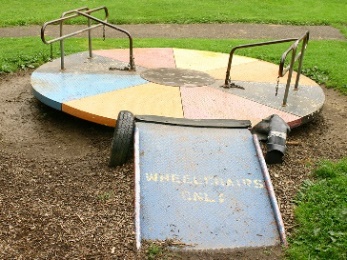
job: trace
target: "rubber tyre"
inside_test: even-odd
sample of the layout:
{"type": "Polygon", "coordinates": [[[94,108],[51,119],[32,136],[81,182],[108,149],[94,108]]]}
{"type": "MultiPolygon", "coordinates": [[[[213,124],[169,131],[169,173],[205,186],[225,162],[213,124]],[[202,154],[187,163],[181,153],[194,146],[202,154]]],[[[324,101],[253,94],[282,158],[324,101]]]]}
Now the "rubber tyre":
{"type": "Polygon", "coordinates": [[[126,161],[129,155],[129,151],[131,150],[131,146],[133,142],[134,136],[134,117],[132,113],[128,111],[120,111],[118,116],[114,133],[113,138],[111,144],[111,152],[109,164],[110,167],[114,167],[123,165],[126,161]]]}

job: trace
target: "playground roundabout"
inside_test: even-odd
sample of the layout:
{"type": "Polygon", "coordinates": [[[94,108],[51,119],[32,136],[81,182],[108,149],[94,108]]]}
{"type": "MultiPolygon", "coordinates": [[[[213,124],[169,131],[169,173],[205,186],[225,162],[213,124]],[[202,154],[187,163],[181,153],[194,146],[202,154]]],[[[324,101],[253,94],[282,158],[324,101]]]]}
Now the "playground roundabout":
{"type": "MultiPolygon", "coordinates": [[[[285,149],[284,144],[289,127],[293,129],[313,120],[320,112],[325,100],[324,92],[318,84],[302,75],[299,83],[303,55],[309,35],[308,31],[282,55],[280,66],[255,59],[234,55],[235,48],[228,54],[196,50],[169,48],[154,48],[98,50],[64,56],[43,65],[32,73],[31,83],[34,96],[44,104],[73,116],[96,123],[116,128],[112,144],[110,166],[122,166],[130,146],[134,146],[135,168],[135,213],[136,247],[139,251],[143,245],[142,241],[176,239],[189,250],[232,250],[236,248],[248,248],[274,247],[287,244],[282,220],[265,163],[257,139],[253,139],[249,129],[269,117],[276,114],[278,119],[271,119],[270,126],[258,130],[270,140],[277,141],[269,147],[266,162],[281,162],[285,149]],[[128,116],[122,115],[116,119],[116,115],[123,110],[131,111],[135,115],[156,116],[162,116],[185,123],[191,120],[242,120],[223,130],[211,125],[212,129],[205,128],[204,121],[200,121],[200,130],[195,126],[160,127],[157,122],[151,125],[136,123],[135,145],[131,145],[133,124],[128,116]],[[293,71],[294,63],[298,59],[300,68],[298,74],[293,71]],[[288,53],[292,54],[290,65],[284,68],[288,53]],[[296,56],[297,47],[302,40],[301,52],[296,56]],[[158,211],[163,215],[160,221],[157,216],[158,211]],[[289,83],[295,77],[295,86],[289,83]],[[196,218],[202,219],[197,225],[196,218]],[[288,71],[288,78],[283,77],[288,71]],[[164,181],[173,179],[172,183],[164,181]],[[210,163],[204,164],[208,158],[210,163]]],[[[275,44],[271,41],[257,45],[275,44]]],[[[281,41],[295,41],[292,39],[285,39],[281,41]]],[[[236,48],[250,47],[245,45],[236,48]]]]}
{"type": "MultiPolygon", "coordinates": [[[[28,74],[3,77],[0,90],[4,109],[0,118],[2,128],[0,133],[1,149],[1,183],[5,191],[0,194],[0,202],[4,209],[1,213],[1,251],[12,258],[21,255],[37,258],[106,258],[145,259],[154,242],[180,248],[184,250],[162,252],[162,257],[176,259],[231,259],[279,259],[283,254],[281,246],[287,244],[286,238],[293,226],[293,211],[292,198],[300,184],[309,175],[310,169],[322,155],[309,156],[311,148],[305,146],[312,135],[316,137],[323,135],[331,117],[325,118],[321,112],[327,97],[320,85],[300,74],[309,35],[307,31],[301,38],[289,39],[238,46],[231,50],[230,55],[205,51],[170,48],[151,48],[133,49],[130,33],[89,15],[96,10],[82,11],[83,8],[63,13],[60,19],[45,23],[41,31],[41,38],[46,45],[60,40],[61,57],[45,64],[30,73],[30,88],[27,84],[28,74]],[[129,38],[129,49],[99,50],[92,51],[89,33],[89,51],[65,56],[63,39],[74,34],[47,41],[45,37],[45,30],[48,25],[79,15],[84,16],[125,33],[129,38]],[[256,59],[233,55],[236,49],[296,41],[283,53],[279,66],[256,59]],[[132,117],[130,112],[119,111],[130,110],[135,116],[134,161],[123,165],[124,160],[115,161],[114,156],[124,154],[128,149],[134,125],[125,125],[132,117]],[[257,137],[251,135],[249,128],[253,125],[260,136],[268,140],[266,162],[283,162],[271,167],[269,175],[257,137]],[[294,132],[287,142],[296,152],[284,155],[286,137],[290,127],[294,132]],[[107,167],[113,126],[117,126],[112,141],[111,165],[118,168],[107,167]],[[127,136],[127,147],[122,148],[118,145],[127,136]],[[292,69],[298,60],[298,74],[292,69]],[[299,165],[303,166],[303,171],[293,171],[299,165]],[[288,65],[287,58],[291,53],[291,60],[288,65]],[[305,140],[300,137],[303,133],[307,135],[305,140]]],[[[337,147],[345,147],[345,139],[340,137],[337,147]]]]}
{"type": "MultiPolygon", "coordinates": [[[[118,113],[122,110],[128,110],[137,115],[151,115],[192,119],[229,119],[250,120],[253,126],[272,114],[278,114],[293,129],[313,119],[320,111],[324,103],[325,97],[321,88],[313,81],[302,75],[297,89],[286,84],[287,76],[279,78],[277,83],[278,65],[251,58],[233,55],[233,63],[230,71],[230,83],[225,83],[226,73],[228,65],[229,54],[185,49],[165,48],[144,48],[133,50],[136,65],[136,69],[131,69],[127,67],[129,60],[129,49],[95,50],[91,59],[87,52],[70,55],[64,58],[64,70],[60,69],[61,60],[57,59],[43,65],[32,74],[31,81],[34,95],[44,104],[74,116],[96,123],[109,126],[115,126],[118,113]]],[[[291,78],[296,77],[295,71],[291,78]]]]}
{"type": "MultiPolygon", "coordinates": [[[[0,151],[1,157],[0,230],[0,258],[99,259],[146,259],[155,252],[158,259],[280,259],[284,254],[280,244],[286,244],[285,234],[290,236],[295,226],[293,215],[293,199],[303,180],[307,179],[315,165],[321,159],[337,159],[346,156],[346,133],[340,131],[346,127],[346,97],[320,86],[300,73],[304,54],[309,37],[308,30],[302,37],[240,46],[231,50],[230,55],[205,51],[170,48],[153,48],[133,49],[131,34],[107,22],[108,12],[106,7],[91,9],[83,7],[63,13],[59,19],[45,23],[41,29],[41,39],[46,44],[60,41],[61,58],[48,62],[34,71],[21,72],[15,75],[0,75],[0,151]],[[202,173],[211,164],[200,155],[210,151],[209,146],[217,148],[215,154],[232,150],[227,156],[233,164],[226,160],[217,162],[223,172],[209,171],[216,175],[190,176],[192,162],[177,149],[178,160],[189,173],[170,170],[165,175],[148,165],[166,165],[162,158],[172,158],[164,144],[173,149],[179,140],[191,141],[193,135],[194,140],[190,146],[196,148],[194,139],[203,136],[203,145],[193,157],[197,157],[195,168],[202,162],[202,173]],[[287,141],[288,150],[282,163],[269,166],[268,174],[256,136],[251,136],[247,128],[262,121],[260,130],[268,129],[262,120],[274,114],[278,115],[287,129],[292,129],[287,141]],[[123,110],[130,110],[136,117],[134,159],[116,168],[108,167],[111,140],[116,126],[116,133],[122,120],[116,115],[123,110]],[[90,31],[102,25],[123,32],[129,38],[129,49],[92,50],[90,31]],[[255,59],[233,55],[237,48],[244,48],[295,41],[283,54],[279,66],[255,59]],[[157,135],[148,135],[160,149],[154,153],[143,149],[146,134],[167,132],[167,125],[158,130],[158,121],[145,122],[148,118],[157,120],[159,116],[165,116],[165,124],[170,121],[198,124],[207,123],[199,119],[209,119],[212,128],[201,131],[194,125],[194,130],[182,131],[178,125],[169,142],[165,134],[161,142],[157,135]],[[89,52],[64,56],[64,39],[88,30],[89,52]],[[88,19],[88,28],[63,36],[63,21],[82,15],[88,19]],[[252,194],[268,194],[272,204],[265,203],[267,209],[273,209],[276,221],[272,221],[271,216],[252,194]],[[60,22],[60,37],[46,41],[45,28],[60,22]],[[199,250],[157,252],[158,245],[188,248],[192,246],[199,250]],[[222,119],[240,119],[227,127],[217,130],[216,123],[222,119]],[[171,207],[178,199],[172,193],[178,191],[186,203],[171,207]],[[105,11],[105,20],[91,16],[91,12],[105,11]],[[171,193],[161,193],[162,182],[173,188],[171,193]],[[230,168],[244,179],[229,177],[230,168]],[[248,169],[246,178],[238,165],[248,169]],[[235,129],[236,138],[230,138],[231,128],[235,129]],[[198,239],[186,240],[183,233],[198,239]],[[151,131],[139,134],[140,127],[151,131]],[[296,61],[299,73],[292,71],[296,61]],[[150,162],[139,164],[139,157],[150,162]],[[230,243],[230,246],[221,246],[220,241],[230,243]],[[239,204],[245,205],[249,212],[240,208],[239,204]],[[199,214],[207,209],[211,214],[199,214]],[[225,137],[214,136],[217,131],[225,137]],[[249,145],[256,147],[256,155],[249,145]],[[91,25],[90,19],[100,24],[91,25]],[[223,143],[215,142],[212,135],[223,143]],[[156,229],[160,237],[152,234],[156,229]],[[199,190],[205,182],[203,193],[199,190]],[[286,59],[291,53],[291,62],[286,59]],[[241,188],[248,192],[237,192],[241,188]],[[164,198],[157,203],[158,196],[164,198]],[[148,210],[153,206],[159,210],[148,210]],[[192,186],[196,191],[186,189],[192,186]],[[155,195],[152,190],[161,191],[155,195]],[[213,217],[217,211],[220,217],[213,217]],[[190,223],[185,216],[191,216],[190,223]]],[[[285,140],[287,134],[269,126],[267,139],[285,140]]]]}
{"type": "MultiPolygon", "coordinates": [[[[35,258],[79,258],[98,257],[105,258],[120,257],[135,258],[135,251],[133,192],[134,183],[132,162],[115,169],[107,167],[110,141],[113,133],[113,129],[78,119],[44,105],[33,96],[31,90],[31,71],[23,73],[1,76],[0,85],[1,100],[0,119],[1,124],[0,137],[1,162],[0,166],[2,191],[0,199],[1,210],[0,223],[1,258],[25,256],[35,258]]],[[[330,89],[324,89],[326,99],[322,113],[311,122],[293,130],[288,137],[288,148],[284,163],[279,165],[268,166],[288,237],[291,233],[294,225],[292,200],[302,181],[308,178],[312,169],[317,161],[323,158],[337,160],[346,155],[347,132],[341,130],[346,128],[346,117],[347,103],[345,97],[330,89]]],[[[270,252],[265,250],[247,251],[240,250],[234,253],[238,259],[252,259],[277,259],[281,251],[270,252]]],[[[217,259],[229,259],[231,254],[216,253],[217,259]]]]}

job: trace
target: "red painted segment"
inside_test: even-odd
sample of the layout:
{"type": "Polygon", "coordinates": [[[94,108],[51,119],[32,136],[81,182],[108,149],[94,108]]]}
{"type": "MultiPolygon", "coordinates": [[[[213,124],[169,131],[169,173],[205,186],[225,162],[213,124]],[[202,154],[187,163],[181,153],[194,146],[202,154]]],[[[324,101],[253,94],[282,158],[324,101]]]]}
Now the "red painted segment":
{"type": "Polygon", "coordinates": [[[263,119],[273,114],[276,114],[283,118],[287,123],[300,119],[298,116],[278,110],[256,102],[210,87],[180,87],[184,116],[185,118],[194,119],[228,119],[251,120],[253,126],[263,119]]]}
{"type": "MultiPolygon", "coordinates": [[[[169,48],[137,48],[139,49],[134,49],[135,65],[140,66],[147,68],[159,68],[163,67],[168,68],[175,68],[176,64],[174,58],[173,49],[169,48]]],[[[112,50],[98,50],[94,51],[95,54],[106,57],[125,62],[129,62],[129,49],[114,49],[112,50]]]]}

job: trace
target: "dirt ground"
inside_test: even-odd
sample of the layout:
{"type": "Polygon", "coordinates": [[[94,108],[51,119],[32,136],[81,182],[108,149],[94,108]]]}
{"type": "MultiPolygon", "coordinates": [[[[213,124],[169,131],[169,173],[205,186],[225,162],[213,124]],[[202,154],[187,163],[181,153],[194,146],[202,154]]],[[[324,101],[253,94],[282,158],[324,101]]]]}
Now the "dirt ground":
{"type": "MultiPolygon", "coordinates": [[[[145,259],[146,252],[136,253],[134,246],[134,195],[133,166],[131,162],[122,167],[112,169],[107,166],[113,129],[86,122],[54,110],[42,104],[32,96],[30,82],[30,71],[9,75],[0,75],[0,209],[0,259],[136,259],[145,259]]],[[[337,160],[347,155],[347,98],[330,89],[325,89],[326,103],[321,114],[312,122],[292,131],[289,137],[288,151],[283,164],[268,167],[270,172],[288,236],[295,226],[293,218],[293,198],[302,181],[308,178],[312,169],[317,161],[323,158],[337,160]]],[[[167,252],[160,256],[165,259],[280,259],[282,254],[279,248],[254,251],[239,250],[235,252],[223,253],[186,255],[167,252]]]]}

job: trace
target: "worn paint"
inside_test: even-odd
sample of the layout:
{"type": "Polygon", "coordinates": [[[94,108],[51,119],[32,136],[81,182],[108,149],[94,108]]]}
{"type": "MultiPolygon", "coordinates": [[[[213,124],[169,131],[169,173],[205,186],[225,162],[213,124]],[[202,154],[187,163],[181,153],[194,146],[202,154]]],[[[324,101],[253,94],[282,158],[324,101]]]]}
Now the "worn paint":
{"type": "MultiPolygon", "coordinates": [[[[135,62],[136,66],[141,66],[147,68],[159,68],[163,67],[168,68],[172,68],[176,67],[174,55],[172,48],[136,48],[134,50],[135,62]]],[[[98,50],[93,52],[96,54],[125,62],[128,62],[129,58],[129,51],[126,49],[116,49],[114,50],[98,50]]]]}
{"type": "MultiPolygon", "coordinates": [[[[181,92],[184,115],[185,118],[210,119],[216,118],[227,119],[237,119],[241,120],[246,118],[252,122],[252,125],[255,125],[263,119],[273,114],[277,114],[287,122],[295,121],[300,118],[296,115],[273,108],[263,103],[258,102],[245,98],[243,98],[233,93],[231,89],[227,92],[222,88],[205,87],[195,88],[183,87],[180,88],[181,92]]],[[[241,93],[244,90],[240,90],[241,93]]]]}
{"type": "Polygon", "coordinates": [[[105,93],[81,99],[74,100],[64,103],[62,109],[66,113],[97,123],[114,127],[119,111],[124,110],[130,110],[135,114],[158,115],[179,118],[183,117],[181,102],[180,92],[178,88],[168,87],[151,83],[146,83],[146,84],[120,90],[105,93]]]}
{"type": "MultiPolygon", "coordinates": [[[[140,48],[134,50],[136,71],[120,70],[113,68],[125,68],[128,64],[129,54],[127,49],[103,50],[94,51],[92,60],[86,52],[69,55],[65,57],[65,71],[60,71],[60,59],[56,59],[41,66],[32,74],[31,80],[34,96],[47,105],[70,114],[96,123],[114,126],[117,113],[121,110],[129,110],[135,114],[146,114],[176,117],[199,118],[225,118],[246,119],[251,120],[254,125],[271,114],[278,114],[292,127],[296,127],[313,119],[316,114],[320,111],[324,103],[324,93],[318,85],[308,78],[301,76],[299,91],[290,91],[286,108],[282,106],[283,90],[283,82],[280,80],[279,93],[275,96],[276,73],[277,65],[250,58],[239,56],[234,57],[231,79],[237,79],[236,84],[242,84],[244,89],[220,89],[224,77],[228,60],[227,54],[213,52],[170,48],[140,48]],[[191,79],[187,80],[191,75],[185,77],[185,73],[178,73],[174,86],[182,84],[180,93],[172,90],[172,84],[159,80],[148,89],[149,80],[144,76],[149,69],[170,69],[177,69],[181,72],[185,70],[203,73],[207,76],[199,76],[199,81],[191,79]],[[199,91],[195,86],[201,87],[199,91]],[[203,86],[212,87],[207,89],[203,86]]],[[[160,79],[160,74],[155,76],[160,79]]]]}
{"type": "Polygon", "coordinates": [[[177,239],[188,245],[185,249],[228,249],[242,247],[257,247],[277,245],[281,241],[268,192],[265,185],[262,169],[254,143],[252,135],[247,128],[239,129],[229,129],[194,127],[166,125],[144,122],[136,122],[135,158],[136,162],[136,215],[137,242],[139,248],[143,239],[156,240],[177,239]]]}

